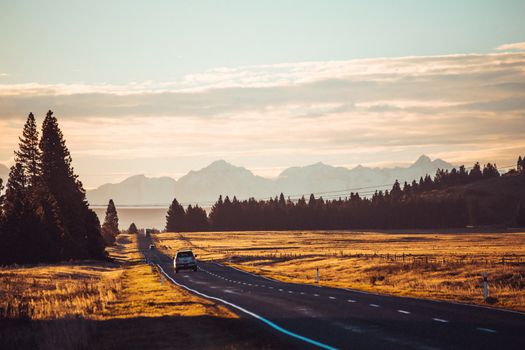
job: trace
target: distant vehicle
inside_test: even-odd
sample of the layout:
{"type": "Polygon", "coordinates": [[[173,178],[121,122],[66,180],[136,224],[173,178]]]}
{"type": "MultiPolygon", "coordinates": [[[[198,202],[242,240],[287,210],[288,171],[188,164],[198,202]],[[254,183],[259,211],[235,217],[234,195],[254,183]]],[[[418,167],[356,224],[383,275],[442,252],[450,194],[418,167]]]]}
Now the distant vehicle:
{"type": "Polygon", "coordinates": [[[154,250],[155,248],[156,247],[152,244],[150,244],[149,247],[150,250],[154,250]]]}
{"type": "Polygon", "coordinates": [[[196,259],[197,255],[194,255],[192,251],[187,249],[187,250],[178,250],[174,259],[174,264],[175,272],[177,273],[181,270],[186,269],[190,269],[194,271],[197,271],[197,264],[196,259]]]}

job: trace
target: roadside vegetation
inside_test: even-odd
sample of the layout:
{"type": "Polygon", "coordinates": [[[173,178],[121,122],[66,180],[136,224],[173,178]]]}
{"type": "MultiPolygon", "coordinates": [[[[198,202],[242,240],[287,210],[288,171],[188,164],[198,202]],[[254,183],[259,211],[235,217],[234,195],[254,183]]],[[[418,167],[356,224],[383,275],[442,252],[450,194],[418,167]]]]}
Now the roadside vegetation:
{"type": "Polygon", "coordinates": [[[155,269],[145,263],[137,246],[137,235],[120,234],[115,245],[107,249],[114,262],[89,262],[67,263],[26,267],[15,265],[0,269],[0,348],[5,349],[140,349],[148,348],[163,349],[183,348],[187,349],[226,348],[231,349],[260,348],[276,348],[269,343],[258,339],[237,315],[225,308],[185,291],[162,279],[155,269]]]}
{"type": "Polygon", "coordinates": [[[485,233],[422,231],[425,233],[395,232],[383,233],[377,232],[290,231],[268,232],[219,232],[165,233],[157,235],[160,245],[170,253],[182,247],[192,247],[199,255],[199,259],[218,261],[284,281],[315,284],[316,269],[319,268],[321,285],[356,289],[380,293],[484,304],[483,296],[482,275],[486,272],[488,276],[490,297],[488,302],[491,306],[525,311],[525,232],[505,233],[501,232],[485,233]]]}

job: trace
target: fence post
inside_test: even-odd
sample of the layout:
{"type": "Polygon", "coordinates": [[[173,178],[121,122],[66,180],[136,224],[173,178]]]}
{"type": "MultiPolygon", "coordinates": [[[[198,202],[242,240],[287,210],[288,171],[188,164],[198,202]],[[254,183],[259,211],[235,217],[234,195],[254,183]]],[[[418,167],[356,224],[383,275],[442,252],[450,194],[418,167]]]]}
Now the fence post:
{"type": "Polygon", "coordinates": [[[315,278],[316,284],[319,284],[319,268],[316,268],[316,280],[315,278]]]}
{"type": "Polygon", "coordinates": [[[483,274],[483,279],[484,297],[484,301],[486,304],[488,297],[488,289],[487,278],[487,274],[485,271],[483,274]]]}

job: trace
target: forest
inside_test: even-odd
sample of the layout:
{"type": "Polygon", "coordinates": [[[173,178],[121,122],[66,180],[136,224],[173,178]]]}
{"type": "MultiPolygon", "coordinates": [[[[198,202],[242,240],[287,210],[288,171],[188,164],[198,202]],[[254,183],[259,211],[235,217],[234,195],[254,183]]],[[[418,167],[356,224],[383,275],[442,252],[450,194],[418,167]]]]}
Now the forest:
{"type": "MultiPolygon", "coordinates": [[[[209,215],[200,207],[191,205],[185,210],[176,198],[168,209],[166,231],[207,231],[290,230],[339,230],[362,229],[403,229],[426,228],[459,228],[471,225],[486,224],[502,224],[498,222],[486,222],[480,215],[478,200],[461,195],[443,195],[443,190],[458,186],[462,186],[501,177],[525,177],[525,159],[520,156],[517,161],[517,167],[502,175],[495,164],[489,163],[482,167],[478,161],[468,172],[464,165],[450,170],[438,170],[434,177],[429,175],[402,185],[397,180],[389,191],[377,191],[370,197],[360,196],[359,192],[351,193],[346,197],[328,200],[310,195],[308,199],[303,197],[295,201],[285,197],[283,193],[276,197],[265,200],[257,200],[253,198],[245,200],[220,196],[211,209],[209,215]]],[[[525,202],[518,204],[514,225],[525,226],[525,202]]]]}

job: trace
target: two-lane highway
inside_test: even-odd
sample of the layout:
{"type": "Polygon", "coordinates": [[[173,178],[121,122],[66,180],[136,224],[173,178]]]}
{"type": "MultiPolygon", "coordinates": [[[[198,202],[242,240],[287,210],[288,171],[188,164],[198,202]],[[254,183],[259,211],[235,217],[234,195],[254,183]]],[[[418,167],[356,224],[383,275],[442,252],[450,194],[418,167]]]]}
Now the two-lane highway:
{"type": "Polygon", "coordinates": [[[199,262],[199,272],[174,272],[171,258],[158,251],[144,251],[147,260],[159,266],[169,279],[193,292],[225,304],[241,316],[259,318],[262,327],[272,328],[276,332],[283,333],[295,339],[299,348],[313,347],[351,349],[525,349],[525,314],[468,305],[417,299],[379,295],[349,290],[280,282],[212,262],[199,262]]]}

